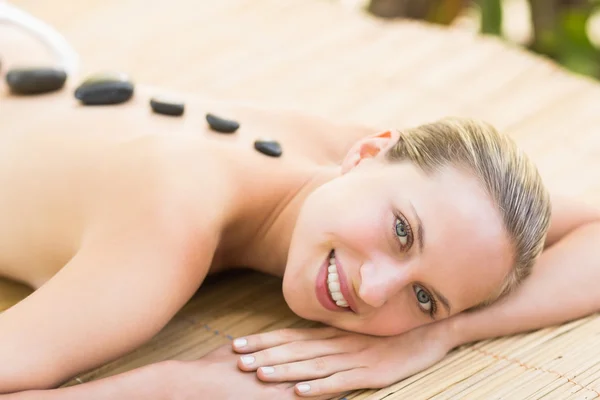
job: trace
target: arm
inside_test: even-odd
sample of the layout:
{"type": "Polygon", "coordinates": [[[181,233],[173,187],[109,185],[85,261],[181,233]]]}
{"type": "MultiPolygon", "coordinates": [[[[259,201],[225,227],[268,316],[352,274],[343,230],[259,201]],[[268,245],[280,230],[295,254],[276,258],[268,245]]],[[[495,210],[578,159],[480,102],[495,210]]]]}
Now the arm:
{"type": "MultiPolygon", "coordinates": [[[[168,361],[150,365],[115,376],[75,386],[52,390],[35,390],[0,396],[0,400],[110,400],[133,399],[161,400],[208,399],[236,399],[255,400],[262,399],[297,400],[291,384],[263,383],[250,374],[243,373],[236,368],[235,361],[237,357],[227,344],[196,361],[168,361]]],[[[324,400],[332,396],[323,396],[314,400],[324,400]]]]}
{"type": "Polygon", "coordinates": [[[531,274],[516,291],[489,307],[477,311],[462,313],[452,318],[440,322],[450,334],[454,346],[478,340],[527,331],[562,323],[588,315],[600,310],[600,293],[597,289],[597,283],[600,278],[600,215],[596,210],[578,203],[560,198],[553,198],[553,215],[545,249],[531,274]]]}
{"type": "Polygon", "coordinates": [[[79,385],[50,390],[32,390],[0,396],[0,400],[77,400],[82,399],[95,400],[133,399],[138,398],[157,400],[173,400],[172,392],[168,387],[170,368],[167,363],[157,363],[103,379],[79,385]]]}
{"type": "Polygon", "coordinates": [[[190,240],[191,235],[184,223],[172,215],[164,217],[152,216],[141,203],[137,203],[138,213],[128,210],[121,213],[113,208],[114,217],[107,223],[89,230],[81,249],[63,269],[33,294],[0,316],[0,393],[54,387],[74,375],[90,369],[121,356],[142,344],[158,332],[193,294],[204,278],[210,264],[216,239],[211,236],[190,240]]]}

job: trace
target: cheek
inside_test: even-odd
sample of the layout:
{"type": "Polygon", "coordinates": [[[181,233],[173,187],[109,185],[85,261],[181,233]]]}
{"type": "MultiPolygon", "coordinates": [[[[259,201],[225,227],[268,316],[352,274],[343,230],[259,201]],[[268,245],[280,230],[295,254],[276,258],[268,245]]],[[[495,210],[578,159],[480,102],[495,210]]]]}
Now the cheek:
{"type": "Polygon", "coordinates": [[[305,227],[306,233],[315,234],[321,234],[330,240],[354,247],[361,244],[370,245],[381,242],[385,235],[384,222],[389,219],[389,230],[393,223],[391,213],[386,220],[386,208],[380,200],[370,198],[363,193],[353,191],[331,188],[332,190],[323,191],[310,198],[305,205],[306,211],[299,222],[305,227]]]}

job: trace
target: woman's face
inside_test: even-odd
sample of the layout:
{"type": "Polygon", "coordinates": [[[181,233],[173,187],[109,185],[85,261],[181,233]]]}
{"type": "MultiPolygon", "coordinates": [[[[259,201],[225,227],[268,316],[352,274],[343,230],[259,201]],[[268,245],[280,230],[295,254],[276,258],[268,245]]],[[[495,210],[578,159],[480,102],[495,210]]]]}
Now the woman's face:
{"type": "Polygon", "coordinates": [[[285,299],[293,311],[303,318],[322,322],[346,330],[376,335],[395,335],[436,320],[442,319],[474,306],[489,298],[500,286],[511,267],[513,256],[508,238],[497,210],[474,177],[456,168],[448,167],[428,176],[410,163],[389,163],[360,155],[355,162],[346,163],[343,175],[320,187],[308,197],[301,211],[293,234],[283,285],[285,299]]]}

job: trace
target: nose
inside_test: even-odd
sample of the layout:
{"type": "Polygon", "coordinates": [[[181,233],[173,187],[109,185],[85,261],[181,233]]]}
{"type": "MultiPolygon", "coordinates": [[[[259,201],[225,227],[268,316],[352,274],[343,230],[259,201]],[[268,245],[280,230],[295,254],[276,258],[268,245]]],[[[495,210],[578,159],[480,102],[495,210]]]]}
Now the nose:
{"type": "Polygon", "coordinates": [[[383,306],[389,299],[389,298],[403,290],[411,282],[409,268],[398,267],[397,263],[387,262],[366,262],[361,266],[360,271],[361,281],[358,294],[362,301],[375,308],[383,306]]]}

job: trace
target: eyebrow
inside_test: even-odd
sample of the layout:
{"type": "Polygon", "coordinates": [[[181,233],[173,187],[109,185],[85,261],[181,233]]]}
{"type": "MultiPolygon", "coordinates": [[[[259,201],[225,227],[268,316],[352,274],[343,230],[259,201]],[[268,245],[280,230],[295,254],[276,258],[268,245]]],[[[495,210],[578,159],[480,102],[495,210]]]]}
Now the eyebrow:
{"type": "MultiPolygon", "coordinates": [[[[424,241],[424,229],[423,224],[413,204],[409,201],[411,207],[414,215],[417,221],[417,238],[419,246],[420,252],[423,253],[424,241]]],[[[446,297],[441,294],[433,288],[430,289],[433,293],[444,306],[449,314],[451,313],[451,306],[449,302],[446,297]]]]}
{"type": "Polygon", "coordinates": [[[451,312],[451,307],[449,302],[446,297],[445,297],[436,290],[433,288],[431,288],[431,289],[434,294],[438,299],[444,306],[445,307],[448,314],[452,313],[451,312]]]}
{"type": "Polygon", "coordinates": [[[424,242],[424,228],[421,220],[412,203],[412,202],[408,201],[411,207],[417,221],[417,236],[419,247],[421,253],[423,252],[424,242]]]}

